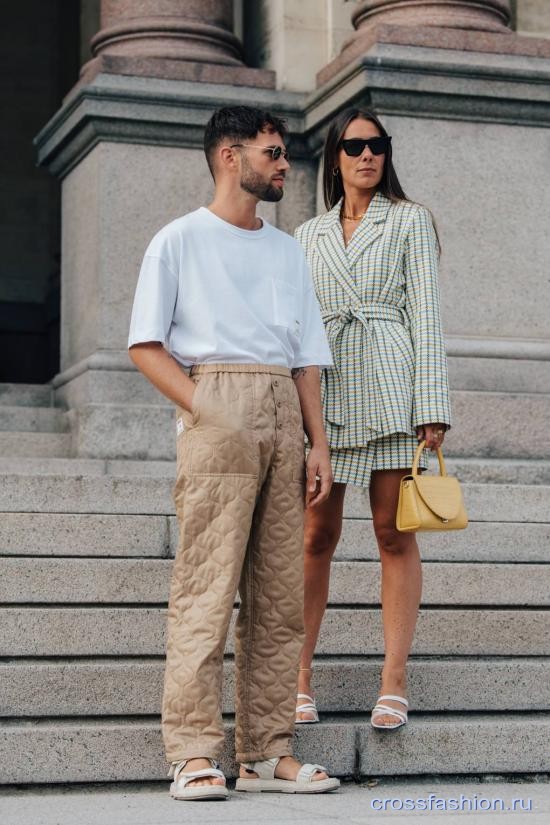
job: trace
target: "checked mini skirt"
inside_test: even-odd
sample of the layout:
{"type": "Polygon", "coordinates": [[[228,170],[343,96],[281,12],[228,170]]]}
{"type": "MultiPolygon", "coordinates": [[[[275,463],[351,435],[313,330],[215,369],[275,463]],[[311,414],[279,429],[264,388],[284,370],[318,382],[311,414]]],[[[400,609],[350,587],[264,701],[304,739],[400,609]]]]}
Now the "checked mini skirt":
{"type": "MultiPolygon", "coordinates": [[[[343,483],[366,488],[370,485],[371,474],[373,470],[400,469],[407,469],[411,468],[418,442],[417,437],[404,433],[395,433],[388,436],[371,441],[365,446],[350,448],[330,449],[331,461],[333,472],[334,482],[343,483]]],[[[419,464],[420,469],[428,469],[428,451],[424,449],[419,464]]]]}

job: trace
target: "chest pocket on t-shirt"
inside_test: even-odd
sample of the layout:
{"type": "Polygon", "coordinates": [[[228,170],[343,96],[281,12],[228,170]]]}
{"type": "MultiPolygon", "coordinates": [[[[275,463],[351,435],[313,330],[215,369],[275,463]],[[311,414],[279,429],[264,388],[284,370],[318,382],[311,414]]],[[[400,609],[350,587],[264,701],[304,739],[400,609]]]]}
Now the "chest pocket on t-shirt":
{"type": "Polygon", "coordinates": [[[272,279],[273,310],[274,324],[286,328],[290,334],[298,338],[301,332],[300,321],[300,310],[298,290],[294,286],[284,281],[272,279]]]}

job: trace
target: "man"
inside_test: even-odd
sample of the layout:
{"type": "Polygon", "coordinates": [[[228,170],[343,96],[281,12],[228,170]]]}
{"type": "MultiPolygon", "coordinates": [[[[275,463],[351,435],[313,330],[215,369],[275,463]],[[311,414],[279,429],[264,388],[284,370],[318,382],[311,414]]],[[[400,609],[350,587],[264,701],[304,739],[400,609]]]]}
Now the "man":
{"type": "Polygon", "coordinates": [[[318,765],[300,766],[291,753],[297,672],[303,637],[303,586],[304,428],[313,446],[307,460],[306,506],[313,507],[326,500],[333,480],[321,411],[318,368],[332,363],[308,269],[298,242],[255,216],[258,201],[280,201],[289,164],[284,141],[286,126],[269,113],[242,106],[217,110],[206,127],[204,149],[215,184],[214,202],[170,223],[155,236],[145,255],[136,291],[129,340],[130,356],[140,371],[177,406],[177,473],[175,499],[181,537],[173,569],[168,616],[168,637],[162,725],[167,757],[175,774],[170,793],[177,799],[226,798],[225,778],[216,765],[225,741],[220,708],[223,655],[237,589],[241,600],[235,635],[236,703],[236,760],[241,764],[237,790],[249,791],[321,792],[339,785],[318,765]]]}

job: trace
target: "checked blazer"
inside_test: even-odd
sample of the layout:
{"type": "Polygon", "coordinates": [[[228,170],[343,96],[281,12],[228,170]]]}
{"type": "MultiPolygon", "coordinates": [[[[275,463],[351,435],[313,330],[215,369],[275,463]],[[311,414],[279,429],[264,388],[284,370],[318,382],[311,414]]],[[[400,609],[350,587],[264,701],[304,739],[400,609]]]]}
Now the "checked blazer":
{"type": "Polygon", "coordinates": [[[335,366],[322,371],[321,386],[325,424],[330,446],[335,449],[364,446],[370,441],[398,432],[415,435],[415,426],[435,422],[451,425],[446,356],[440,318],[437,241],[430,212],[420,205],[402,200],[396,204],[377,192],[346,247],[339,218],[341,201],[327,213],[312,219],[298,227],[294,235],[304,248],[312,274],[335,366]]]}

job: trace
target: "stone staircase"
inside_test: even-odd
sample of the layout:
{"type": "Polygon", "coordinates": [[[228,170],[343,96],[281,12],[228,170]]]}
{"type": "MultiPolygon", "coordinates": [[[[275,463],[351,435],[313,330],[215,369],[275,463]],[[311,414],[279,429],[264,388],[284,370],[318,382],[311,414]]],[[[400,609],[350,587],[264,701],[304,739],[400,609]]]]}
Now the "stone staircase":
{"type": "Polygon", "coordinates": [[[52,390],[50,385],[34,385],[0,384],[0,457],[51,457],[68,456],[71,452],[71,437],[67,413],[53,406],[52,390]]]}
{"type": "MultiPolygon", "coordinates": [[[[2,385],[0,397],[0,783],[113,781],[163,779],[167,776],[158,721],[163,671],[164,620],[171,561],[178,540],[171,495],[173,462],[71,457],[72,443],[66,413],[51,406],[50,388],[2,385]]],[[[467,531],[420,537],[424,566],[424,594],[409,673],[411,712],[410,725],[388,736],[370,728],[368,711],[375,700],[382,652],[378,567],[367,496],[351,488],[347,498],[344,532],[333,571],[330,602],[319,645],[315,681],[323,724],[297,730],[297,753],[323,761],[338,775],[536,773],[550,770],[550,462],[549,457],[522,459],[501,444],[492,457],[469,457],[460,443],[447,467],[462,479],[471,523],[467,531]]],[[[225,668],[224,709],[229,738],[223,767],[232,775],[231,744],[233,673],[230,642],[225,668]]],[[[545,416],[549,398],[536,401],[545,416]]]]}

